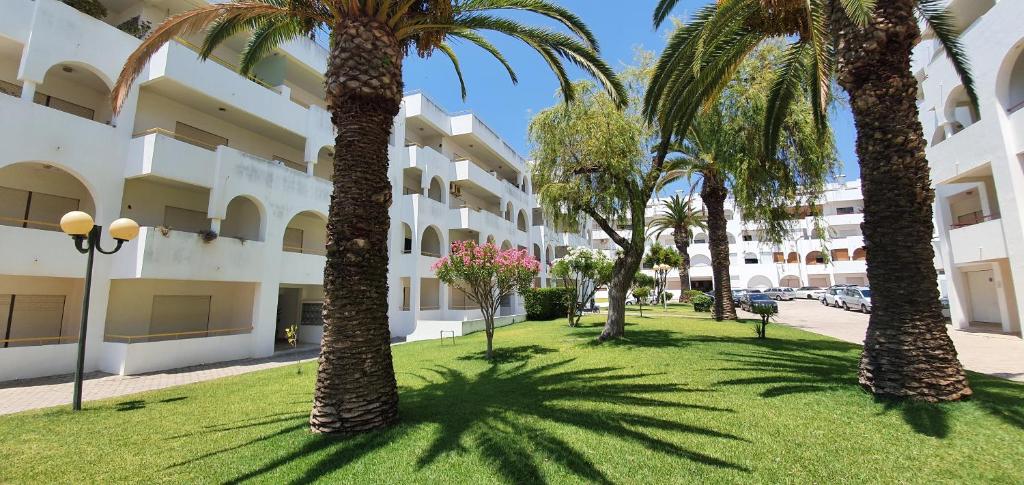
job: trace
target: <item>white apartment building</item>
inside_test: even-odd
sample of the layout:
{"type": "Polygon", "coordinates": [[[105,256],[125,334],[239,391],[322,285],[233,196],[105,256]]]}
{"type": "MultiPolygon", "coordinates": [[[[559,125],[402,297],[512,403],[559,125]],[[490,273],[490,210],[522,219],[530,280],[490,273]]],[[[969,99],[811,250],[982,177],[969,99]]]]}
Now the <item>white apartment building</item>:
{"type": "MultiPolygon", "coordinates": [[[[730,247],[730,282],[733,289],[762,289],[774,287],[828,286],[834,284],[867,284],[864,242],[860,227],[863,220],[863,202],[859,180],[828,185],[819,206],[821,223],[829,236],[823,240],[815,234],[815,218],[809,214],[795,220],[791,239],[780,245],[774,245],[763,240],[756,227],[745,222],[730,198],[726,203],[727,230],[730,247]]],[[[688,251],[691,257],[690,280],[691,288],[709,291],[713,288],[711,261],[707,234],[698,228],[693,228],[694,237],[688,251]]],[[[617,247],[603,231],[596,229],[592,231],[594,247],[607,250],[609,255],[613,255],[617,247]]],[[[645,213],[648,224],[663,211],[664,199],[651,199],[645,213]]],[[[667,289],[678,297],[681,286],[677,271],[673,270],[668,276],[667,289]]],[[[674,248],[673,230],[663,232],[658,241],[661,245],[674,248]]],[[[701,208],[700,197],[694,196],[694,208],[701,208]]],[[[628,235],[628,229],[621,232],[628,235]]]]}
{"type": "Polygon", "coordinates": [[[953,0],[948,2],[962,31],[962,39],[974,76],[980,109],[974,110],[960,81],[940,44],[927,29],[914,51],[913,70],[919,82],[919,102],[920,118],[928,144],[927,153],[936,194],[935,211],[940,255],[946,278],[952,324],[956,329],[981,329],[1021,335],[1020,313],[1024,305],[1024,206],[1019,198],[1024,191],[1024,57],[1024,2],[1012,0],[953,0]]]}
{"type": "MultiPolygon", "coordinates": [[[[180,38],[159,50],[140,77],[120,115],[111,117],[108,94],[126,58],[140,42],[125,26],[157,25],[162,19],[196,5],[196,0],[103,0],[110,13],[100,21],[56,0],[4,0],[0,23],[0,263],[0,380],[68,373],[74,369],[86,261],[56,224],[66,211],[84,210],[103,226],[120,217],[131,217],[142,226],[139,237],[111,256],[97,254],[92,289],[85,369],[127,374],[274,354],[288,325],[299,324],[301,342],[319,344],[326,215],[331,192],[333,129],[322,99],[326,50],[305,38],[288,43],[259,65],[253,80],[239,75],[232,65],[244,40],[230,40],[208,62],[200,62],[194,50],[201,38],[180,38]]],[[[524,159],[474,114],[449,114],[422,94],[408,95],[396,120],[390,151],[394,201],[391,211],[389,314],[392,336],[411,339],[436,338],[442,328],[460,334],[480,328],[480,313],[458,292],[434,279],[430,266],[456,239],[494,242],[504,247],[529,248],[536,257],[550,261],[569,246],[587,243],[588,235],[556,232],[545,224],[537,209],[524,159]]],[[[515,296],[502,307],[503,324],[522,317],[522,302],[515,296]]],[[[536,283],[548,284],[546,273],[536,283]]]]}

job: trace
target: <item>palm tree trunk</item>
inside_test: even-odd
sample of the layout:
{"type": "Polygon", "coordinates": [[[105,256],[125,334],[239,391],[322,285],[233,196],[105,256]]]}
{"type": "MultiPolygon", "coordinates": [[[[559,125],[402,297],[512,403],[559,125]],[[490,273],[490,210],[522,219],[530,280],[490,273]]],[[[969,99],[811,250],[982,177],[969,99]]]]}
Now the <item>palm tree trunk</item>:
{"type": "Polygon", "coordinates": [[[972,393],[941,314],[932,243],[933,225],[932,203],[934,198],[916,102],[917,83],[910,70],[910,53],[920,34],[916,18],[914,0],[891,0],[878,3],[871,25],[863,30],[854,28],[846,19],[834,18],[839,31],[840,83],[849,94],[857,130],[857,152],[860,163],[865,210],[863,230],[867,252],[867,273],[872,289],[872,309],[861,359],[859,380],[862,386],[877,395],[936,401],[958,400],[972,393]]]}
{"type": "Polygon", "coordinates": [[[737,316],[732,298],[729,268],[729,245],[727,229],[727,223],[724,213],[724,204],[728,191],[723,182],[719,180],[713,175],[705,173],[702,184],[701,196],[708,212],[707,217],[709,248],[711,253],[715,299],[713,310],[713,316],[715,320],[736,320],[737,316]]]}
{"type": "Polygon", "coordinates": [[[620,337],[624,334],[625,314],[625,300],[634,276],[640,265],[642,256],[643,247],[641,247],[639,255],[635,250],[627,251],[615,261],[613,268],[613,275],[609,284],[608,313],[605,326],[598,340],[603,341],[620,337]]]}
{"type": "Polygon", "coordinates": [[[688,253],[689,239],[686,234],[686,228],[676,227],[674,231],[674,241],[677,251],[682,255],[678,272],[679,276],[681,291],[678,299],[679,303],[684,301],[685,292],[691,289],[689,275],[690,261],[690,257],[688,253]]]}
{"type": "Polygon", "coordinates": [[[327,260],[324,277],[324,329],[309,427],[316,433],[350,433],[366,431],[391,425],[398,420],[398,395],[392,360],[388,319],[388,259],[387,244],[392,187],[388,178],[388,138],[401,101],[401,49],[385,25],[363,19],[342,20],[334,29],[334,48],[330,54],[325,81],[329,107],[336,130],[333,187],[327,226],[327,260]]]}

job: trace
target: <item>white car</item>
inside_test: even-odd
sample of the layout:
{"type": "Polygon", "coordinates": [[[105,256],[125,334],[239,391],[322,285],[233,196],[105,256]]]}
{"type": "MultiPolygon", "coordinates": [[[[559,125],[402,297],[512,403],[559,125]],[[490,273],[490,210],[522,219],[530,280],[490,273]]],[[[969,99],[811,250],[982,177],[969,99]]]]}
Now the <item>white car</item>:
{"type": "Polygon", "coordinates": [[[843,287],[832,286],[825,290],[824,291],[819,301],[824,305],[838,308],[841,307],[841,302],[840,298],[844,289],[843,287]]]}
{"type": "Polygon", "coordinates": [[[793,288],[785,287],[777,287],[773,288],[770,288],[764,291],[765,294],[771,298],[778,301],[790,301],[794,300],[795,296],[795,292],[793,288]]]}
{"type": "Polygon", "coordinates": [[[820,300],[825,293],[825,290],[819,287],[813,286],[806,286],[804,287],[797,288],[794,292],[795,297],[799,299],[805,299],[820,300]]]}

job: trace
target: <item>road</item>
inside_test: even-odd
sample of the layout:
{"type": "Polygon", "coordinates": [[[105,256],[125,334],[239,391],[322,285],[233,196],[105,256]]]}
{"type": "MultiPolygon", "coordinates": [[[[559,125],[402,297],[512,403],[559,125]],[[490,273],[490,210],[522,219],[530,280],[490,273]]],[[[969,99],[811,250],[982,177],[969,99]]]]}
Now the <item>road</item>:
{"type": "MultiPolygon", "coordinates": [[[[958,352],[961,361],[967,369],[1018,381],[1024,382],[1024,340],[1018,337],[998,334],[962,331],[955,330],[949,326],[947,328],[958,352]]],[[[796,300],[780,302],[778,322],[783,324],[862,345],[868,322],[868,315],[824,306],[816,301],[796,300]]],[[[757,318],[753,314],[740,310],[740,318],[757,318]]]]}

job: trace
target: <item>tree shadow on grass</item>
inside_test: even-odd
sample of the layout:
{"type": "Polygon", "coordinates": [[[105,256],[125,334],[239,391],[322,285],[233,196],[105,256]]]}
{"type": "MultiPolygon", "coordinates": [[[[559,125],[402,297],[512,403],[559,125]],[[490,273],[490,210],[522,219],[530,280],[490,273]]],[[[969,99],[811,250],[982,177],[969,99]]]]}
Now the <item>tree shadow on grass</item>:
{"type": "MultiPolygon", "coordinates": [[[[862,390],[858,380],[858,370],[861,347],[850,343],[826,340],[730,339],[734,343],[747,343],[753,348],[748,351],[723,353],[721,359],[731,364],[716,371],[756,373],[756,376],[725,379],[715,384],[726,386],[752,386],[765,387],[760,393],[760,397],[771,398],[795,394],[862,390]]],[[[995,417],[1015,427],[1024,429],[1024,385],[1007,380],[975,373],[968,373],[975,394],[968,401],[995,417]]],[[[899,412],[903,420],[918,434],[945,439],[950,433],[949,411],[957,403],[939,404],[900,399],[874,398],[882,407],[880,414],[899,412]]],[[[711,338],[717,342],[724,339],[711,338]]]]}
{"type": "Polygon", "coordinates": [[[745,443],[747,439],[710,428],[657,417],[652,409],[689,409],[697,422],[708,423],[715,414],[735,412],[730,409],[680,402],[680,398],[691,393],[715,392],[669,383],[652,383],[659,375],[630,373],[614,367],[573,368],[573,359],[532,366],[522,362],[512,365],[494,365],[475,375],[448,367],[436,367],[420,371],[421,387],[401,389],[401,423],[389,430],[342,438],[306,435],[307,418],[282,415],[263,420],[258,418],[214,427],[209,433],[265,424],[282,425],[254,439],[197,457],[179,466],[280,438],[284,443],[305,440],[305,444],[232,479],[232,483],[256,478],[269,479],[266,475],[317,455],[291,483],[311,483],[393,443],[430,428],[437,431],[423,443],[419,456],[410,457],[420,469],[451,455],[476,455],[507,483],[545,483],[544,464],[553,464],[582,481],[594,483],[612,483],[596,464],[562,433],[590,432],[634,444],[669,458],[684,458],[701,464],[741,472],[751,471],[742,465],[683,446],[687,436],[745,443]]]}
{"type": "MultiPolygon", "coordinates": [[[[556,352],[555,349],[538,345],[524,345],[512,347],[498,347],[493,349],[493,359],[489,362],[493,364],[528,361],[535,356],[544,355],[556,352]]],[[[457,359],[463,361],[487,361],[486,356],[486,350],[459,356],[457,359]]]]}
{"type": "MultiPolygon", "coordinates": [[[[114,408],[117,411],[132,411],[146,408],[147,404],[147,400],[140,400],[137,399],[133,400],[128,400],[115,403],[114,408]]],[[[180,401],[188,398],[184,396],[178,396],[176,397],[168,398],[150,403],[151,404],[162,404],[180,401]]]]}

